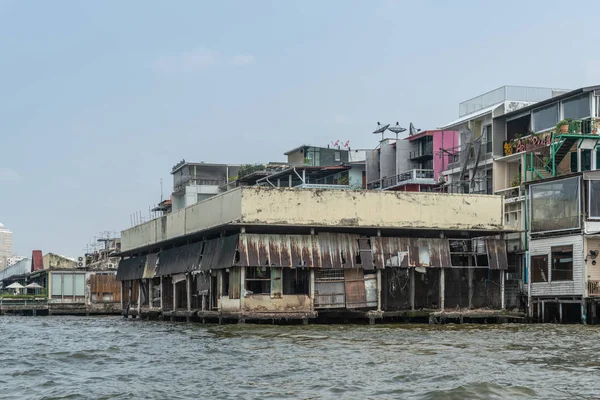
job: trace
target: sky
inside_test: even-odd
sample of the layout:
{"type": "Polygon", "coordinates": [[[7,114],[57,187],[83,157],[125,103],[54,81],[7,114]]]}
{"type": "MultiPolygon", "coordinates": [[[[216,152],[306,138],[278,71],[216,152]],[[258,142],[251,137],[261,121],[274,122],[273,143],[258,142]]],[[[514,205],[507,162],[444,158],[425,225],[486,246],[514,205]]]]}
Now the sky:
{"type": "Polygon", "coordinates": [[[284,152],[302,144],[324,145],[340,139],[355,148],[374,148],[378,137],[371,134],[378,121],[426,129],[437,127],[458,118],[458,103],[506,84],[574,89],[600,83],[600,59],[597,24],[586,16],[600,15],[600,2],[594,1],[400,1],[373,0],[231,1],[42,1],[0,0],[0,222],[14,232],[14,253],[28,257],[33,249],[73,256],[80,255],[101,231],[118,232],[131,226],[130,214],[160,202],[162,178],[165,198],[172,191],[171,167],[181,160],[244,164],[285,161],[284,152]]]}

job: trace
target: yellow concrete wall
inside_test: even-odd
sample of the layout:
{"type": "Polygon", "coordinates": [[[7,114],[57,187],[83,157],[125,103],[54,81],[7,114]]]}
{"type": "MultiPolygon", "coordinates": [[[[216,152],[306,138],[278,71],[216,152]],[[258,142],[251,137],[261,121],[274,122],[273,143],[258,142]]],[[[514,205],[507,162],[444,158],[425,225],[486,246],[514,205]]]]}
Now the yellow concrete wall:
{"type": "Polygon", "coordinates": [[[243,187],[226,192],[167,216],[165,222],[160,218],[126,230],[122,232],[122,250],[126,251],[231,223],[247,224],[344,227],[381,228],[409,228],[459,230],[503,229],[503,200],[501,196],[376,191],[368,191],[243,187]],[[166,232],[162,233],[162,223],[166,224],[166,232]]]}
{"type": "Polygon", "coordinates": [[[74,268],[76,265],[76,261],[70,260],[61,256],[52,253],[48,253],[43,256],[43,263],[44,269],[53,268],[74,268]]]}
{"type": "Polygon", "coordinates": [[[240,299],[231,299],[230,300],[228,296],[221,296],[219,300],[220,311],[240,311],[240,299]]]}
{"type": "Polygon", "coordinates": [[[270,295],[258,295],[254,294],[244,298],[243,307],[244,311],[263,312],[304,312],[311,311],[311,298],[307,295],[283,295],[282,298],[273,299],[270,295]]]}
{"type": "Polygon", "coordinates": [[[413,228],[464,230],[469,229],[501,229],[503,225],[503,200],[501,196],[424,193],[385,191],[356,191],[296,189],[279,188],[275,189],[254,187],[244,189],[242,196],[242,223],[253,224],[348,227],[413,228]]]}

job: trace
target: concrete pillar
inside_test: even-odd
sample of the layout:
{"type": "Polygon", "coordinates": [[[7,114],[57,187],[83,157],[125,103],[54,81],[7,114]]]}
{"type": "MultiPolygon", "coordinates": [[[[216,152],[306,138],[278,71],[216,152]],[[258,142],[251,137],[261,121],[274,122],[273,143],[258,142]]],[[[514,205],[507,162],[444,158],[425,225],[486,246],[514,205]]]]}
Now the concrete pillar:
{"type": "Polygon", "coordinates": [[[413,268],[409,268],[410,281],[409,296],[409,301],[411,309],[413,312],[415,309],[415,269],[413,268]]]}
{"type": "Polygon", "coordinates": [[[141,311],[142,299],[142,280],[139,280],[138,283],[138,301],[137,305],[138,317],[139,317],[141,311]]]}
{"type": "MultiPolygon", "coordinates": [[[[121,310],[124,310],[124,281],[121,281],[120,290],[120,302],[121,310]]],[[[50,289],[49,288],[48,292],[51,293],[50,289]]]]}
{"type": "Polygon", "coordinates": [[[501,280],[500,284],[501,296],[501,309],[504,310],[506,306],[505,303],[505,272],[502,270],[500,270],[500,276],[501,280]]]}
{"type": "Polygon", "coordinates": [[[545,321],[545,303],[543,300],[541,303],[541,322],[544,323],[545,321]]]}
{"type": "Polygon", "coordinates": [[[380,312],[382,311],[381,290],[382,286],[382,276],[381,269],[377,269],[376,274],[377,294],[377,311],[380,312]]]}
{"type": "MultiPolygon", "coordinates": [[[[244,297],[245,289],[245,273],[246,271],[244,266],[240,266],[240,294],[240,309],[244,311],[245,295],[244,297]]],[[[283,272],[282,275],[283,277],[283,272]]]]}
{"type": "Polygon", "coordinates": [[[174,282],[172,283],[173,287],[173,299],[172,303],[173,311],[177,310],[176,309],[177,303],[177,292],[176,283],[174,282]]]}
{"type": "Polygon", "coordinates": [[[149,308],[152,308],[153,306],[153,278],[149,279],[148,290],[148,297],[149,308]]]}
{"type": "Polygon", "coordinates": [[[223,276],[222,271],[220,268],[217,272],[217,310],[221,312],[222,306],[221,299],[223,291],[223,276]]]}
{"type": "Polygon", "coordinates": [[[311,267],[310,271],[309,280],[309,294],[311,305],[311,310],[314,310],[315,290],[315,271],[311,267]]]}
{"type": "Polygon", "coordinates": [[[191,285],[191,281],[192,279],[191,274],[188,273],[186,276],[186,284],[187,304],[187,308],[188,312],[191,312],[192,308],[192,303],[191,305],[192,299],[191,285]]]}
{"type": "Polygon", "coordinates": [[[581,304],[581,318],[582,324],[587,325],[587,317],[586,300],[584,299],[582,299],[581,304]]]}
{"type": "Polygon", "coordinates": [[[290,174],[289,177],[289,182],[288,186],[291,187],[292,187],[292,174],[290,174]]]}
{"type": "Polygon", "coordinates": [[[445,304],[445,270],[444,268],[440,268],[440,286],[439,290],[440,302],[440,310],[444,312],[445,304]]]}
{"type": "Polygon", "coordinates": [[[537,306],[537,322],[540,322],[541,320],[541,303],[538,299],[537,306]]]}
{"type": "Polygon", "coordinates": [[[561,302],[558,303],[559,313],[559,321],[562,325],[563,321],[563,303],[561,302]]]}
{"type": "Polygon", "coordinates": [[[281,185],[281,180],[279,177],[277,180],[277,187],[280,187],[281,185]]]}
{"type": "Polygon", "coordinates": [[[162,312],[163,310],[163,305],[164,289],[163,282],[163,278],[161,275],[160,280],[160,308],[162,312]]]}
{"type": "Polygon", "coordinates": [[[468,273],[468,308],[472,310],[473,304],[472,299],[474,290],[473,279],[473,272],[474,274],[473,268],[469,268],[467,269],[468,273]]]}
{"type": "Polygon", "coordinates": [[[591,322],[592,324],[596,324],[597,322],[597,302],[594,300],[592,300],[591,303],[592,308],[591,311],[591,322]]]}

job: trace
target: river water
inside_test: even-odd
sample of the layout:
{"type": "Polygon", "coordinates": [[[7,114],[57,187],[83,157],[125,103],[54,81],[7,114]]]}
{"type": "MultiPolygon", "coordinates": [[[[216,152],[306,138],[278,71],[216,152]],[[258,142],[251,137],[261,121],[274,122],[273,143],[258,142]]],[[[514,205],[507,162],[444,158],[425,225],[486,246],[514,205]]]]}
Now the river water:
{"type": "Polygon", "coordinates": [[[340,325],[279,326],[265,325],[208,325],[128,320],[118,317],[32,317],[4,316],[0,319],[0,398],[39,399],[174,399],[197,398],[220,399],[275,399],[279,398],[318,399],[445,399],[530,398],[549,399],[600,398],[600,328],[575,325],[378,325],[374,326],[340,325]]]}

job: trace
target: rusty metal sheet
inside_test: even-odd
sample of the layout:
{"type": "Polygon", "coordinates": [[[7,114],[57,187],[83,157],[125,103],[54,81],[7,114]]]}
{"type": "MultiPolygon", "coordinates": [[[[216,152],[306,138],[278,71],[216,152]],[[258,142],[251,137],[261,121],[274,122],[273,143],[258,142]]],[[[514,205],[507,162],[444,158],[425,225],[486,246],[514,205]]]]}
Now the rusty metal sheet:
{"type": "Polygon", "coordinates": [[[450,248],[448,239],[432,238],[420,238],[415,240],[419,251],[419,257],[415,266],[422,267],[433,267],[437,268],[446,267],[451,267],[450,248]],[[428,250],[427,259],[423,258],[421,252],[422,248],[427,248],[428,250]]]}
{"type": "Polygon", "coordinates": [[[350,309],[353,308],[367,308],[367,302],[364,276],[364,272],[362,269],[354,268],[352,269],[345,269],[344,272],[345,296],[346,304],[346,308],[350,309]]]}
{"type": "Polygon", "coordinates": [[[197,269],[199,264],[201,253],[203,246],[203,242],[197,242],[165,250],[164,250],[159,253],[158,264],[155,271],[155,276],[165,276],[185,273],[197,269]]]}
{"type": "Polygon", "coordinates": [[[119,281],[124,281],[137,280],[143,277],[144,268],[146,256],[141,256],[137,257],[133,257],[125,259],[121,259],[118,266],[116,279],[119,281]]]}
{"type": "Polygon", "coordinates": [[[369,239],[365,237],[361,237],[359,240],[359,247],[361,264],[364,270],[372,270],[376,267],[373,262],[373,255],[369,239]]]}
{"type": "Polygon", "coordinates": [[[235,257],[238,250],[239,235],[233,235],[209,240],[204,243],[204,248],[200,262],[199,269],[205,271],[215,269],[223,269],[232,267],[235,262],[235,257]]]}
{"type": "Polygon", "coordinates": [[[505,240],[499,239],[492,239],[488,238],[486,241],[486,245],[488,254],[489,266],[490,269],[495,269],[504,270],[508,269],[508,265],[506,244],[505,240]]]}
{"type": "Polygon", "coordinates": [[[239,244],[240,258],[239,265],[253,267],[261,266],[282,267],[291,267],[312,266],[312,246],[310,236],[306,235],[288,235],[266,234],[241,234],[239,244]]]}
{"type": "Polygon", "coordinates": [[[377,268],[394,267],[400,267],[405,268],[409,267],[409,258],[410,238],[388,237],[373,237],[371,240],[371,244],[373,255],[373,261],[377,268]]]}
{"type": "Polygon", "coordinates": [[[332,233],[319,233],[316,237],[320,254],[320,263],[315,260],[315,267],[338,269],[353,268],[358,268],[357,257],[360,253],[359,249],[358,240],[361,236],[354,234],[332,233]]]}
{"type": "Polygon", "coordinates": [[[156,264],[157,266],[158,253],[151,253],[153,254],[148,254],[146,258],[146,262],[143,274],[143,279],[150,279],[154,277],[155,276],[156,264]]]}
{"type": "Polygon", "coordinates": [[[435,267],[450,266],[450,253],[448,239],[428,238],[384,237],[375,237],[371,239],[371,246],[373,250],[373,257],[374,263],[378,268],[393,267],[435,267]]]}

